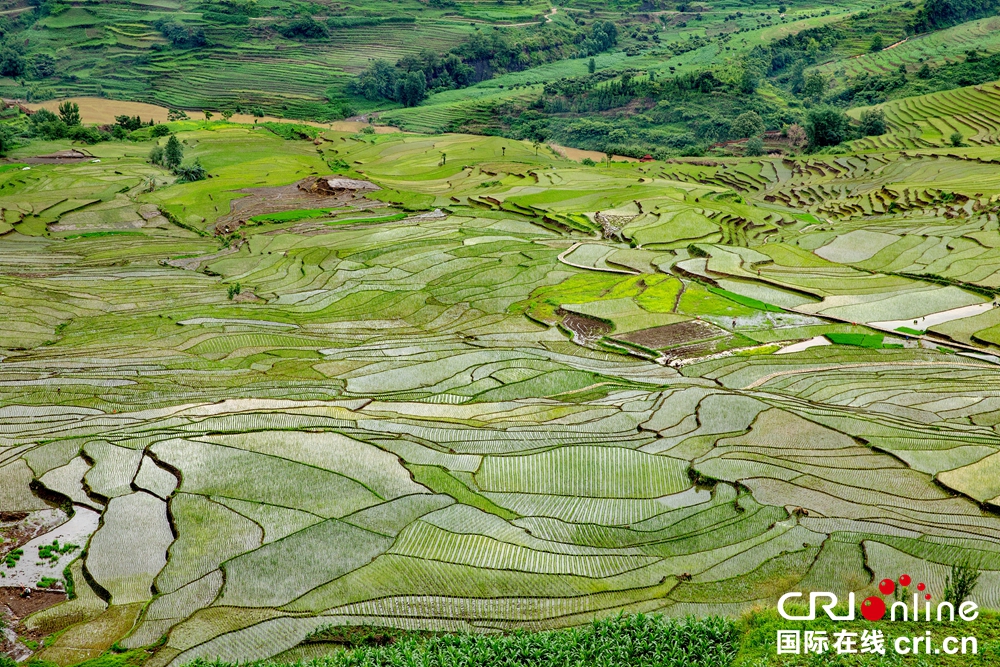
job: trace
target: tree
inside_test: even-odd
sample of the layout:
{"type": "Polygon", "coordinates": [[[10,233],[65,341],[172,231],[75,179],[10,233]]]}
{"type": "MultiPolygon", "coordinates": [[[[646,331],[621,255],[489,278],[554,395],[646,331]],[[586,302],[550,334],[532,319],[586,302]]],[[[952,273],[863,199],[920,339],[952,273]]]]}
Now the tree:
{"type": "Polygon", "coordinates": [[[732,132],[734,136],[741,139],[753,137],[763,134],[766,128],[760,116],[755,111],[748,111],[736,117],[732,125],[732,132]]]}
{"type": "Polygon", "coordinates": [[[283,36],[290,39],[309,40],[322,39],[330,36],[327,28],[310,17],[305,17],[294,21],[286,26],[279,27],[278,30],[283,36]]]}
{"type": "Polygon", "coordinates": [[[143,127],[143,122],[139,116],[117,115],[115,118],[116,126],[127,132],[135,131],[143,127]]]}
{"type": "Polygon", "coordinates": [[[56,72],[55,61],[49,54],[37,54],[33,56],[31,63],[31,70],[34,76],[38,79],[50,77],[56,72]]]}
{"type": "Polygon", "coordinates": [[[376,101],[382,99],[395,99],[397,83],[397,70],[388,62],[384,60],[376,60],[355,79],[350,82],[348,86],[349,92],[362,96],[369,100],[376,101]]]}
{"type": "Polygon", "coordinates": [[[67,101],[60,104],[58,108],[60,119],[68,126],[75,126],[81,124],[81,117],[78,103],[67,101]]]}
{"type": "Polygon", "coordinates": [[[396,88],[396,99],[407,107],[415,106],[421,102],[426,95],[426,80],[424,74],[420,71],[408,72],[401,80],[397,81],[396,88]]]}
{"type": "Polygon", "coordinates": [[[16,136],[14,130],[8,125],[4,124],[0,126],[0,155],[5,155],[7,151],[14,147],[16,140],[16,136]]]}
{"type": "Polygon", "coordinates": [[[960,132],[955,132],[951,134],[949,139],[952,146],[955,147],[961,147],[965,144],[963,143],[964,137],[960,132]]]}
{"type": "Polygon", "coordinates": [[[818,148],[836,145],[842,142],[848,138],[849,120],[844,113],[832,108],[811,109],[807,117],[806,131],[809,141],[809,145],[813,148],[818,148]]]}
{"type": "Polygon", "coordinates": [[[869,49],[872,52],[876,52],[881,51],[884,47],[884,42],[883,38],[880,34],[876,34],[872,39],[869,49]]]}
{"type": "Polygon", "coordinates": [[[207,110],[203,110],[203,112],[206,122],[211,120],[211,119],[214,115],[213,113],[207,110]]]}
{"type": "Polygon", "coordinates": [[[862,112],[860,121],[861,123],[860,131],[863,136],[878,136],[886,133],[886,121],[884,113],[880,107],[862,112]]]}
{"type": "Polygon", "coordinates": [[[152,137],[161,137],[166,136],[170,134],[170,130],[168,126],[164,124],[158,124],[153,126],[150,133],[152,137]]]}
{"type": "Polygon", "coordinates": [[[945,601],[950,603],[957,607],[971,595],[977,584],[981,573],[970,566],[967,561],[961,564],[953,564],[950,575],[946,577],[944,595],[945,601]]]}
{"type": "Polygon", "coordinates": [[[162,165],[170,169],[175,169],[180,166],[183,159],[183,148],[175,135],[171,135],[168,140],[164,150],[163,160],[162,165]]]}
{"type": "Polygon", "coordinates": [[[745,68],[740,78],[739,85],[740,92],[744,94],[751,94],[756,91],[759,82],[757,74],[750,68],[745,68]]]}
{"type": "Polygon", "coordinates": [[[224,121],[229,122],[229,121],[234,114],[233,110],[228,109],[221,112],[222,117],[224,121]]]}
{"type": "Polygon", "coordinates": [[[925,80],[931,78],[932,74],[932,70],[927,63],[924,63],[918,71],[917,70],[916,76],[920,79],[925,80]]]}
{"type": "Polygon", "coordinates": [[[806,144],[808,140],[806,131],[800,124],[793,124],[787,128],[787,136],[792,145],[798,148],[800,148],[806,144]]]}
{"type": "Polygon", "coordinates": [[[592,74],[596,71],[596,64],[595,60],[592,56],[588,62],[588,71],[591,75],[592,74]]]}
{"type": "Polygon", "coordinates": [[[18,77],[24,74],[25,70],[25,64],[23,56],[16,50],[5,47],[0,50],[0,75],[10,77],[18,77]]]}
{"type": "Polygon", "coordinates": [[[760,156],[764,154],[764,148],[763,141],[760,136],[754,136],[747,141],[745,149],[745,155],[750,156],[760,156]]]}
{"type": "Polygon", "coordinates": [[[803,83],[803,94],[809,98],[819,99],[825,93],[827,86],[827,81],[819,72],[812,72],[804,76],[803,83]]]}
{"type": "Polygon", "coordinates": [[[164,158],[164,148],[156,144],[151,150],[149,154],[149,161],[154,164],[158,165],[163,166],[164,158]]]}
{"type": "Polygon", "coordinates": [[[941,28],[989,15],[995,12],[1000,4],[997,0],[926,0],[923,9],[920,20],[926,27],[935,28],[941,28]]]}

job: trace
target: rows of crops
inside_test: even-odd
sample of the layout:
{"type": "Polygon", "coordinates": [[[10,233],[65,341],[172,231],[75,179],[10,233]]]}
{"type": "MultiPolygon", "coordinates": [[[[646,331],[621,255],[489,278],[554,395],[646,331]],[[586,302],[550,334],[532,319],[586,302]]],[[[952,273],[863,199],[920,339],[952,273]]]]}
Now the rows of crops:
{"type": "Polygon", "coordinates": [[[730,616],[772,602],[791,587],[863,593],[873,590],[873,575],[923,562],[926,582],[939,592],[951,564],[968,561],[983,570],[978,600],[1000,605],[1000,539],[995,356],[1000,337],[992,290],[1000,286],[994,146],[791,159],[703,160],[586,168],[525,142],[483,137],[327,133],[319,145],[231,124],[186,122],[171,125],[213,178],[181,186],[142,158],[149,145],[109,143],[92,148],[98,163],[38,164],[1,174],[0,324],[0,505],[38,517],[51,497],[102,513],[73,567],[77,598],[27,618],[26,626],[51,637],[38,657],[65,665],[98,656],[116,642],[127,651],[158,644],[152,667],[177,667],[191,661],[312,658],[317,630],[347,625],[492,634],[513,629],[556,630],[628,612],[730,616]],[[319,203],[294,199],[333,163],[379,186],[319,203]],[[221,241],[211,234],[224,215],[236,233],[221,241]],[[287,213],[334,212],[334,219],[287,213]]]}

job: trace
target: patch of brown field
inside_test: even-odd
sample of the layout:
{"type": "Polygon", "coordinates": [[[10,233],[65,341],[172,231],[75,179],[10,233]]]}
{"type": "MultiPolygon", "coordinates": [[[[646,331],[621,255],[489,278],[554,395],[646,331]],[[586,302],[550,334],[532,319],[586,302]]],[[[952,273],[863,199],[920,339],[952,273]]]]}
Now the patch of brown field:
{"type": "Polygon", "coordinates": [[[66,593],[62,591],[49,591],[32,587],[29,596],[23,596],[24,587],[0,587],[0,605],[6,606],[13,614],[15,618],[21,619],[35,612],[52,606],[67,599],[66,593]]]}
{"type": "Polygon", "coordinates": [[[89,124],[115,124],[115,116],[121,115],[138,116],[144,121],[154,120],[159,123],[167,122],[167,109],[160,106],[138,102],[122,101],[91,97],[74,97],[58,100],[53,100],[37,103],[24,103],[31,110],[46,109],[58,114],[58,106],[67,100],[79,104],[82,121],[89,124]]]}
{"type": "MultiPolygon", "coordinates": [[[[68,101],[77,103],[80,107],[82,122],[89,124],[113,124],[118,115],[138,116],[144,121],[153,120],[158,123],[168,123],[168,109],[162,106],[139,102],[114,100],[92,97],[73,97],[36,103],[25,103],[24,106],[32,110],[45,109],[57,113],[59,104],[68,101]]],[[[258,118],[248,114],[235,114],[230,118],[231,122],[252,125],[256,123],[271,122],[293,123],[342,132],[358,132],[369,123],[358,121],[337,121],[330,123],[323,123],[266,116],[258,118]]],[[[377,134],[400,132],[399,128],[388,126],[374,126],[377,134]]],[[[203,119],[202,112],[197,110],[186,110],[193,120],[203,119]]],[[[221,119],[220,111],[212,109],[215,121],[221,119]]]]}
{"type": "Polygon", "coordinates": [[[689,344],[719,337],[726,333],[711,324],[697,320],[683,322],[650,328],[616,336],[618,339],[653,349],[661,350],[689,344]]]}
{"type": "MultiPolygon", "coordinates": [[[[581,161],[585,158],[590,158],[596,162],[600,162],[606,159],[606,155],[598,151],[592,151],[563,146],[553,143],[548,144],[555,152],[563,157],[576,161],[581,161]]],[[[617,155],[613,155],[611,160],[615,161],[638,162],[637,159],[625,156],[617,155]]]]}
{"type": "Polygon", "coordinates": [[[584,344],[591,343],[610,333],[611,326],[600,320],[572,313],[559,308],[556,314],[564,317],[561,322],[562,326],[573,334],[574,342],[584,344]]]}
{"type": "Polygon", "coordinates": [[[219,217],[214,228],[216,234],[230,234],[255,216],[301,209],[345,207],[355,205],[359,208],[383,207],[385,203],[364,199],[364,193],[379,188],[365,181],[355,181],[332,176],[308,177],[290,185],[284,186],[241,189],[234,191],[248,196],[231,200],[229,213],[219,217]],[[330,184],[349,187],[330,187],[330,184]]]}

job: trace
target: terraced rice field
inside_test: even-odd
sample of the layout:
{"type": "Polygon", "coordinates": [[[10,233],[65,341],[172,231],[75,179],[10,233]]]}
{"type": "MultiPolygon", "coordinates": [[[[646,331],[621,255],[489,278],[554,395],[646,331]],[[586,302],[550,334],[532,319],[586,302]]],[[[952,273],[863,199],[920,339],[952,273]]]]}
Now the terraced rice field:
{"type": "MultiPolygon", "coordinates": [[[[965,143],[973,146],[994,145],[1000,142],[1000,88],[997,83],[988,83],[983,85],[900,99],[882,105],[891,130],[885,135],[864,138],[853,143],[860,150],[891,150],[949,146],[952,134],[959,133],[965,143]]],[[[851,115],[860,114],[862,110],[854,110],[851,115]]]]}
{"type": "MultiPolygon", "coordinates": [[[[754,606],[770,606],[791,587],[866,594],[899,563],[926,563],[925,581],[938,593],[950,565],[968,561],[984,572],[975,598],[986,607],[1000,605],[1000,487],[996,478],[1000,325],[993,299],[1000,287],[997,148],[897,150],[797,159],[694,160],[588,168],[522,142],[473,136],[326,133],[320,142],[282,140],[260,128],[188,122],[171,125],[213,178],[182,185],[143,159],[150,146],[114,143],[93,146],[96,162],[38,164],[0,174],[4,232],[0,240],[0,499],[7,531],[36,520],[57,531],[68,506],[102,515],[67,561],[78,596],[23,621],[54,636],[37,656],[65,666],[99,655],[115,642],[127,649],[157,645],[152,667],[178,667],[198,658],[237,661],[298,655],[305,637],[322,626],[358,624],[416,630],[497,631],[572,627],[624,611],[731,616],[754,606]],[[341,161],[358,182],[327,198],[312,186],[341,161]],[[272,194],[298,185],[313,194],[276,205],[272,194]],[[275,215],[307,208],[323,216],[275,215]]],[[[955,100],[992,99],[986,90],[965,90],[955,100]]],[[[926,127],[955,122],[953,115],[927,116],[926,127]]],[[[927,113],[952,109],[923,101],[927,113]]]]}
{"type": "Polygon", "coordinates": [[[827,76],[845,76],[855,77],[865,74],[882,74],[898,70],[901,65],[916,69],[914,63],[926,63],[932,66],[939,66],[946,63],[965,61],[967,51],[973,50],[985,56],[1000,51],[1000,18],[990,17],[911,37],[891,45],[880,51],[846,59],[836,60],[816,66],[814,70],[827,76]]]}

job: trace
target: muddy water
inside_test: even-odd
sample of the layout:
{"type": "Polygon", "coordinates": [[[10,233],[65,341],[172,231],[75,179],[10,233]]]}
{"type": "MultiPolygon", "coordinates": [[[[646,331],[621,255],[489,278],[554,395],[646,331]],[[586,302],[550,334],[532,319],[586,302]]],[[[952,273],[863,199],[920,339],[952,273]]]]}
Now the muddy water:
{"type": "Polygon", "coordinates": [[[42,577],[61,579],[63,570],[67,564],[79,556],[90,537],[97,529],[100,517],[99,513],[89,508],[78,505],[74,507],[75,513],[71,519],[48,532],[33,539],[22,547],[24,552],[14,569],[3,566],[4,578],[0,579],[1,585],[35,588],[42,577]],[[61,545],[74,544],[80,548],[60,556],[55,562],[47,561],[39,561],[38,550],[40,546],[52,544],[53,540],[58,540],[61,545]]]}

